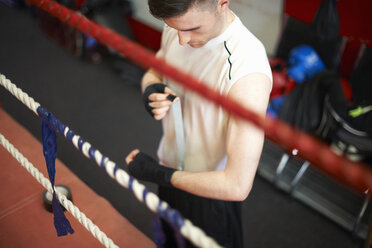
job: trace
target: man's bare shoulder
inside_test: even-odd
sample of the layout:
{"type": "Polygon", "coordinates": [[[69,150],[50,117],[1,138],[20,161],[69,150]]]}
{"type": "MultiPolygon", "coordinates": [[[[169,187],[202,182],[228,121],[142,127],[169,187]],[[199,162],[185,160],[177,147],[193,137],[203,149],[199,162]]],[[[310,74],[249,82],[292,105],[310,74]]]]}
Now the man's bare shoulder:
{"type": "Polygon", "coordinates": [[[237,101],[244,106],[261,113],[266,110],[271,90],[271,81],[269,77],[265,74],[261,73],[250,73],[237,81],[231,88],[228,94],[228,96],[237,101]]]}

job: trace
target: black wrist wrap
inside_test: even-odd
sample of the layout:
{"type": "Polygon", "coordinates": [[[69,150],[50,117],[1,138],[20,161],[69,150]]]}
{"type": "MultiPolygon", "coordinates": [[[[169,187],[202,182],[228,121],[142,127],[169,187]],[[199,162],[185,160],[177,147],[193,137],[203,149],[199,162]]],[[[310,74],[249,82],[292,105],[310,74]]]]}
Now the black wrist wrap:
{"type": "Polygon", "coordinates": [[[156,93],[164,93],[164,92],[166,85],[160,83],[156,83],[148,86],[146,88],[143,94],[142,99],[143,102],[145,106],[146,111],[153,117],[154,117],[154,113],[153,115],[152,110],[153,109],[149,104],[149,103],[153,102],[148,99],[151,94],[156,93]]]}
{"type": "Polygon", "coordinates": [[[155,183],[160,185],[167,186],[172,186],[171,182],[171,178],[173,174],[176,170],[171,168],[166,167],[161,165],[155,160],[147,154],[141,152],[136,155],[136,160],[129,163],[128,169],[130,174],[138,179],[147,181],[155,183]]]}
{"type": "MultiPolygon", "coordinates": [[[[148,99],[151,94],[156,93],[165,93],[165,89],[166,85],[161,83],[157,83],[147,86],[142,96],[142,100],[145,106],[146,111],[153,117],[154,117],[154,114],[152,112],[153,108],[148,104],[152,102],[152,101],[148,99]]],[[[167,98],[169,100],[172,102],[176,97],[176,96],[169,94],[167,98]]]]}

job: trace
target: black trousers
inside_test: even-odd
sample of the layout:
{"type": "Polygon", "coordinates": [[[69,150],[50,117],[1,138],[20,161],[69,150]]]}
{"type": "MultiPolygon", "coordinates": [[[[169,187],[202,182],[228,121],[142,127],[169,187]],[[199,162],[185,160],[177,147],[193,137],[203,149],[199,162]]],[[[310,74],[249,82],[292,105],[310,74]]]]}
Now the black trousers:
{"type": "MultiPolygon", "coordinates": [[[[159,186],[159,198],[169,203],[170,206],[180,212],[184,218],[191,220],[193,224],[201,228],[209,236],[213,238],[222,246],[227,248],[231,247],[238,248],[243,248],[243,242],[241,216],[241,202],[236,202],[216,200],[196,196],[174,188],[159,186]]],[[[178,247],[174,231],[172,227],[164,220],[162,220],[162,225],[166,240],[164,247],[178,247]]],[[[185,247],[194,247],[191,242],[185,239],[184,241],[185,247]]]]}

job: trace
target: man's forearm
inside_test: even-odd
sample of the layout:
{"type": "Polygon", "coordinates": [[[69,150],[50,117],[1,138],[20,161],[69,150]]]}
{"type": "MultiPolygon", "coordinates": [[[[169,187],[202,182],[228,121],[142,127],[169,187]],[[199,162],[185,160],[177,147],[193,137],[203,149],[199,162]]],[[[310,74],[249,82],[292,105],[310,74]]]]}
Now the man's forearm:
{"type": "Polygon", "coordinates": [[[157,83],[161,83],[162,81],[162,76],[155,71],[151,69],[144,74],[144,75],[142,79],[141,86],[142,91],[143,93],[147,86],[149,86],[151,84],[157,83]]]}
{"type": "Polygon", "coordinates": [[[204,197],[221,200],[232,201],[242,201],[246,198],[250,191],[253,183],[253,177],[249,180],[243,181],[237,180],[238,175],[232,175],[227,169],[222,171],[195,172],[179,171],[174,172],[171,179],[171,183],[173,187],[180,189],[199,196],[204,197]]]}

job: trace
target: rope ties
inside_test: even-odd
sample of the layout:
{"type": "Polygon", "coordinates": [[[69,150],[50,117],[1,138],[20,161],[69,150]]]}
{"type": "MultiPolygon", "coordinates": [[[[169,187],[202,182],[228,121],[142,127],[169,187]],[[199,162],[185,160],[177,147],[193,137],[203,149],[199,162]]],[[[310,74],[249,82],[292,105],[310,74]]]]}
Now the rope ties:
{"type": "Polygon", "coordinates": [[[50,127],[53,122],[54,117],[50,114],[46,115],[46,111],[41,111],[39,106],[38,111],[39,114],[42,118],[42,132],[43,152],[46,162],[48,174],[52,185],[53,191],[52,207],[54,218],[54,225],[56,229],[58,236],[64,236],[68,234],[68,233],[73,234],[74,232],[68,220],[65,216],[62,208],[60,204],[58,203],[56,193],[54,188],[55,184],[55,175],[56,171],[55,166],[55,162],[57,155],[57,151],[56,134],[54,130],[50,127]]]}

